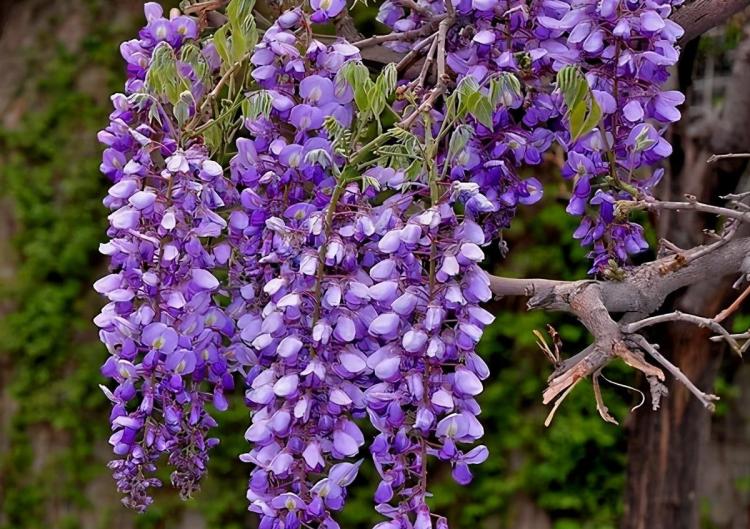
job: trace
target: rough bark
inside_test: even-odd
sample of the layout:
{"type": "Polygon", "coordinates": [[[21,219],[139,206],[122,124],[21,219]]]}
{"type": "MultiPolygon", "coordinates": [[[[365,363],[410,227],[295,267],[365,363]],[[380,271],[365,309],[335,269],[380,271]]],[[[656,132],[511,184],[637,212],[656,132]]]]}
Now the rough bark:
{"type": "Polygon", "coordinates": [[[681,40],[683,44],[686,43],[701,35],[712,28],[722,24],[728,18],[750,5],[750,0],[694,0],[678,10],[671,18],[685,29],[685,33],[681,40]]]}
{"type": "MultiPolygon", "coordinates": [[[[622,529],[697,529],[699,525],[700,464],[710,435],[711,416],[678,382],[668,381],[669,395],[658,412],[640,408],[630,424],[628,459],[628,481],[622,529]]],[[[750,116],[750,104],[747,87],[750,80],[750,42],[745,42],[736,53],[732,82],[726,99],[723,120],[706,129],[702,136],[687,137],[684,164],[672,180],[672,197],[688,193],[707,199],[720,193],[730,186],[736,186],[745,164],[734,161],[717,167],[707,166],[705,160],[714,152],[746,151],[750,146],[748,120],[750,116]]],[[[709,331],[682,323],[672,323],[661,340],[663,352],[704,391],[711,390],[725,346],[707,340],[709,331]]],[[[709,276],[705,281],[697,282],[668,304],[672,309],[681,309],[712,316],[729,303],[732,295],[726,280],[709,276]]],[[[678,244],[690,244],[705,225],[706,217],[696,214],[682,215],[678,222],[675,213],[663,214],[659,222],[660,234],[678,244]]],[[[728,11],[740,9],[749,2],[711,2],[693,2],[710,8],[703,19],[706,24],[718,13],[724,14],[716,4],[722,3],[728,11]]],[[[733,527],[747,527],[747,521],[733,520],[733,527]]]]}

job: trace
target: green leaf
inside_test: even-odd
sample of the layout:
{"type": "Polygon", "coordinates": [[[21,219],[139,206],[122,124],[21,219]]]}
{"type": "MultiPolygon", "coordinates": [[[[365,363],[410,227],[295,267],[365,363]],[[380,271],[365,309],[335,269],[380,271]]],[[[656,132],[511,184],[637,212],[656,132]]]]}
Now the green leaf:
{"type": "Polygon", "coordinates": [[[572,140],[575,140],[579,135],[578,131],[582,130],[582,126],[586,119],[587,106],[585,100],[578,103],[568,111],[569,127],[572,140]]]}
{"type": "Polygon", "coordinates": [[[198,78],[199,80],[208,81],[210,76],[210,69],[205,58],[200,49],[195,43],[188,41],[180,48],[180,60],[190,65],[198,78]]]}
{"type": "Polygon", "coordinates": [[[242,103],[242,113],[244,117],[254,120],[261,116],[268,118],[271,112],[272,96],[265,90],[260,90],[250,94],[242,103]]]}
{"type": "Polygon", "coordinates": [[[585,78],[578,68],[574,66],[566,66],[557,74],[557,84],[564,97],[566,104],[569,109],[575,107],[579,102],[585,98],[588,92],[588,84],[585,78]]]}
{"type": "Polygon", "coordinates": [[[516,76],[507,72],[503,72],[497,77],[493,78],[490,84],[489,96],[491,104],[496,107],[501,103],[506,106],[510,106],[514,100],[522,95],[520,82],[516,76]]]}
{"type": "Polygon", "coordinates": [[[366,66],[360,62],[356,62],[352,61],[344,65],[337,76],[341,76],[353,89],[355,102],[359,111],[363,113],[371,111],[375,104],[379,104],[377,91],[377,87],[370,77],[369,71],[366,66]]]}
{"type": "Polygon", "coordinates": [[[573,130],[572,135],[573,140],[575,140],[586,134],[595,128],[599,124],[602,117],[602,112],[600,107],[594,98],[592,96],[590,100],[590,105],[588,113],[580,127],[573,130]]]}
{"type": "Polygon", "coordinates": [[[465,77],[459,84],[456,91],[458,95],[458,104],[457,113],[458,117],[464,117],[468,114],[473,112],[479,100],[482,96],[480,92],[480,88],[476,81],[471,77],[465,77]]]}
{"type": "Polygon", "coordinates": [[[579,69],[573,66],[566,66],[557,74],[557,84],[566,102],[571,141],[575,141],[591,131],[599,124],[602,117],[602,111],[592,94],[585,77],[579,69]]]}
{"type": "Polygon", "coordinates": [[[397,83],[397,79],[398,75],[395,63],[388,63],[379,76],[376,82],[380,91],[381,91],[387,99],[395,90],[397,83]]]}
{"type": "Polygon", "coordinates": [[[213,42],[222,61],[222,70],[226,71],[234,64],[241,61],[256,46],[258,39],[258,35],[254,17],[252,12],[254,5],[254,0],[231,0],[226,9],[227,23],[216,31],[213,36],[213,42]]]}
{"type": "Polygon", "coordinates": [[[493,125],[493,112],[494,108],[488,97],[480,97],[477,101],[472,114],[477,120],[487,128],[491,129],[493,125]]]}
{"type": "Polygon", "coordinates": [[[473,128],[465,123],[457,127],[453,132],[449,141],[448,158],[450,160],[454,159],[466,146],[473,135],[473,128]]]}
{"type": "Polygon", "coordinates": [[[185,125],[190,117],[190,107],[195,105],[195,101],[191,92],[189,91],[183,91],[173,108],[173,113],[178,124],[181,127],[185,125]]]}
{"type": "Polygon", "coordinates": [[[405,171],[405,176],[406,180],[414,180],[420,176],[424,171],[424,162],[421,160],[414,160],[405,171]]]}
{"type": "Polygon", "coordinates": [[[206,144],[209,148],[212,153],[217,152],[222,145],[223,141],[223,132],[221,128],[217,126],[213,126],[206,129],[202,134],[204,140],[206,144]]]}
{"type": "Polygon", "coordinates": [[[158,107],[156,104],[152,104],[150,108],[149,107],[148,116],[150,121],[158,123],[159,125],[163,125],[162,124],[161,116],[159,112],[158,107]]]}
{"type": "Polygon", "coordinates": [[[214,45],[221,59],[224,66],[227,67],[231,61],[230,52],[230,46],[227,34],[227,26],[223,26],[214,33],[213,40],[214,45]]]}

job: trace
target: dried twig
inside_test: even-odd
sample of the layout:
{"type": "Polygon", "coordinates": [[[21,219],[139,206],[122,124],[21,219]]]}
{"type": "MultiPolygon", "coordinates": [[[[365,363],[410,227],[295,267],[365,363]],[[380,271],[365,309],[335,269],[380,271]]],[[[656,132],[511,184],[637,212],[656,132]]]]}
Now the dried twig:
{"type": "Polygon", "coordinates": [[[682,211],[680,210],[698,211],[724,217],[731,218],[746,222],[750,220],[750,212],[742,212],[734,209],[706,204],[698,201],[694,196],[688,195],[685,202],[667,201],[622,201],[617,204],[624,209],[642,209],[650,211],[667,210],[682,211]]]}
{"type": "Polygon", "coordinates": [[[750,284],[737,298],[731,305],[717,314],[712,320],[718,323],[723,321],[733,313],[737,310],[742,303],[750,294],[750,284]]]}
{"type": "MultiPolygon", "coordinates": [[[[446,57],[445,48],[448,28],[449,28],[453,21],[453,17],[451,16],[442,20],[439,25],[437,40],[437,75],[439,83],[446,83],[446,57]]],[[[446,4],[450,4],[450,2],[446,2],[446,4]]]]}
{"type": "Polygon", "coordinates": [[[448,18],[445,14],[433,18],[430,23],[415,29],[402,32],[398,32],[374,36],[351,43],[361,49],[379,45],[387,42],[398,41],[407,41],[428,35],[434,32],[436,27],[448,18]]]}
{"type": "Polygon", "coordinates": [[[596,404],[597,410],[604,421],[617,425],[620,423],[610,414],[608,409],[603,400],[598,378],[601,376],[602,369],[601,368],[592,374],[592,381],[596,404]]]}
{"type": "Polygon", "coordinates": [[[552,421],[557,410],[564,400],[573,389],[580,381],[582,379],[578,379],[569,386],[563,393],[555,402],[551,410],[546,418],[544,423],[545,427],[549,427],[552,421]]]}
{"type": "Polygon", "coordinates": [[[428,73],[434,61],[436,54],[438,44],[437,33],[432,40],[431,45],[428,52],[419,75],[415,82],[415,86],[422,88],[426,82],[428,73]]]}
{"type": "Polygon", "coordinates": [[[650,355],[663,366],[692,393],[698,398],[705,408],[711,411],[715,409],[714,401],[720,400],[718,396],[711,394],[704,393],[694,385],[692,381],[676,366],[668,360],[658,351],[656,347],[651,344],[644,338],[638,335],[635,335],[629,338],[636,344],[650,355]]]}
{"type": "Polygon", "coordinates": [[[662,323],[680,321],[694,324],[700,327],[708,328],[722,336],[734,351],[740,354],[741,348],[737,342],[725,328],[716,321],[712,319],[684,313],[679,311],[650,317],[628,324],[622,326],[623,332],[627,334],[634,333],[645,327],[662,323]]]}
{"type": "Polygon", "coordinates": [[[714,163],[720,160],[727,159],[746,158],[750,158],[750,153],[727,153],[725,154],[715,154],[710,157],[709,158],[706,163],[714,163]]]}
{"type": "MultiPolygon", "coordinates": [[[[414,46],[411,51],[400,60],[396,66],[397,72],[402,72],[408,69],[419,57],[424,49],[428,45],[435,45],[435,39],[437,34],[433,33],[414,46]]],[[[428,59],[432,52],[432,46],[428,55],[428,59]]]]}
{"type": "Polygon", "coordinates": [[[408,130],[411,126],[421,114],[430,110],[431,110],[435,102],[446,90],[445,83],[439,82],[431,91],[430,94],[412,113],[397,124],[398,127],[408,130]]]}

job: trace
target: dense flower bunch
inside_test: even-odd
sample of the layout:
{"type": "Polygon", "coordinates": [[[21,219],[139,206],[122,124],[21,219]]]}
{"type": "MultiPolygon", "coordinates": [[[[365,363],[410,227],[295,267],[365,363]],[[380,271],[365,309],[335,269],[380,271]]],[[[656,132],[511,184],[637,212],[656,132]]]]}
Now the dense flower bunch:
{"type": "MultiPolygon", "coordinates": [[[[646,248],[642,227],[616,214],[614,202],[648,197],[663,173],[647,168],[671,154],[670,144],[662,137],[666,125],[681,118],[677,108],[685,99],[678,91],[660,91],[679,55],[675,45],[683,30],[668,18],[673,6],[681,4],[682,0],[606,0],[581,2],[542,0],[531,3],[519,0],[462,0],[454,5],[456,22],[446,35],[447,63],[459,78],[470,77],[483,84],[496,72],[511,72],[523,80],[525,95],[509,94],[505,103],[494,110],[491,127],[477,126],[477,133],[464,156],[473,177],[498,209],[519,199],[498,194],[490,187],[498,182],[501,191],[509,189],[508,178],[514,167],[538,164],[554,139],[568,152],[563,176],[573,180],[573,191],[567,211],[583,219],[574,237],[586,246],[592,245],[593,272],[602,272],[611,262],[626,263],[628,256],[646,248]],[[584,74],[602,116],[592,132],[581,136],[573,133],[569,116],[573,109],[567,107],[559,89],[548,81],[566,65],[576,65],[584,74]]],[[[397,32],[412,31],[448,16],[443,1],[417,1],[418,10],[403,8],[397,0],[383,2],[378,19],[397,32]]],[[[409,45],[400,40],[393,48],[407,50],[409,45]]],[[[460,164],[450,163],[453,171],[460,164]]]]}
{"type": "MultiPolygon", "coordinates": [[[[142,511],[151,501],[147,489],[161,484],[153,475],[158,457],[167,453],[172,472],[172,483],[186,497],[190,495],[205,471],[208,449],[219,441],[206,435],[216,423],[204,407],[211,401],[219,411],[227,408],[224,392],[233,388],[233,378],[224,354],[224,341],[234,334],[234,325],[212,296],[222,290],[214,270],[227,264],[230,250],[228,244],[209,247],[203,242],[221,234],[228,224],[216,211],[237,201],[236,190],[223,175],[223,167],[208,158],[208,150],[198,142],[181,147],[174,135],[174,126],[157,101],[138,100],[119,93],[112,98],[115,107],[110,124],[98,137],[107,146],[100,169],[114,182],[104,203],[111,210],[108,242],[99,249],[110,258],[113,273],[97,281],[94,288],[110,300],[94,322],[101,328],[100,336],[111,354],[101,372],[118,383],[114,391],[104,391],[113,403],[111,443],[118,458],[110,463],[120,490],[127,494],[125,504],[142,511]],[[149,110],[156,112],[157,120],[149,118],[149,110]]],[[[148,4],[145,10],[150,23],[142,32],[140,41],[123,44],[123,54],[131,66],[128,92],[141,87],[146,74],[140,67],[149,63],[149,54],[157,44],[178,48],[184,38],[197,37],[195,21],[181,17],[166,21],[157,5],[148,4]]]]}
{"type": "Polygon", "coordinates": [[[358,265],[349,253],[355,247],[354,232],[333,238],[329,212],[340,199],[343,210],[364,203],[356,189],[337,194],[333,169],[343,164],[323,126],[326,115],[348,126],[353,116],[353,91],[335,75],[345,61],[359,58],[358,49],[344,43],[327,46],[312,40],[305,50],[294,32],[302,22],[302,12],[290,11],[265,33],[251,58],[253,79],[272,97],[269,115],[245,121],[249,137],[237,139],[237,154],[231,161],[232,180],[241,190],[241,208],[230,216],[230,238],[240,251],[230,273],[245,290],[245,313],[239,321],[240,337],[257,356],[257,364],[248,372],[246,402],[254,414],[245,436],[254,446],[242,459],[253,464],[248,493],[251,509],[262,516],[261,527],[297,527],[302,523],[335,527],[329,511],[342,508],[347,486],[356,476],[359,464],[346,460],[357,453],[365,438],[351,416],[363,410],[363,394],[355,382],[360,372],[352,367],[360,358],[350,344],[355,332],[352,315],[339,308],[347,274],[358,265]],[[324,266],[344,276],[339,280],[322,281],[324,266]],[[286,136],[282,128],[287,124],[293,128],[286,136]]]}
{"type": "Polygon", "coordinates": [[[153,474],[162,454],[173,468],[172,483],[189,497],[205,471],[214,420],[205,405],[223,410],[236,380],[245,385],[244,401],[252,415],[245,436],[251,448],[239,458],[252,465],[246,496],[263,529],[338,528],[332,513],[344,507],[348,487],[356,478],[366,444],[380,478],[374,493],[376,510],[387,518],[377,529],[448,527],[445,519],[429,511],[428,459],[446,461],[459,484],[471,482],[470,467],[487,458],[477,400],[489,369],[474,349],[493,316],[480,306],[492,297],[482,247],[497,239],[520,206],[539,201],[543,185],[535,178],[521,178],[523,168],[538,165],[554,144],[567,152],[563,176],[574,181],[568,212],[584,218],[574,236],[593,246],[594,272],[601,272],[644,247],[641,227],[630,222],[615,202],[647,197],[661,173],[643,169],[670,154],[662,128],[679,117],[680,94],[658,90],[677,55],[678,28],[667,19],[673,1],[463,0],[450,4],[420,0],[407,9],[394,0],[383,4],[378,18],[396,32],[388,45],[400,52],[425,51],[441,75],[396,79],[396,68],[386,68],[374,82],[360,61],[359,43],[316,41],[310,24],[326,23],[344,10],[344,0],[312,0],[310,12],[296,8],[280,15],[254,46],[250,2],[234,0],[227,6],[228,25],[204,39],[199,21],[175,12],[167,19],[156,4],[146,4],[147,27],[121,49],[129,71],[125,94],[116,94],[110,126],[99,135],[106,147],[101,170],[114,182],[104,203],[112,211],[105,253],[113,271],[94,286],[110,300],[95,321],[111,355],[101,371],[118,385],[104,392],[113,403],[111,443],[118,458],[110,463],[126,504],[141,511],[152,501],[147,490],[160,484],[153,474]],[[382,113],[395,115],[396,125],[383,131],[382,113]]]}

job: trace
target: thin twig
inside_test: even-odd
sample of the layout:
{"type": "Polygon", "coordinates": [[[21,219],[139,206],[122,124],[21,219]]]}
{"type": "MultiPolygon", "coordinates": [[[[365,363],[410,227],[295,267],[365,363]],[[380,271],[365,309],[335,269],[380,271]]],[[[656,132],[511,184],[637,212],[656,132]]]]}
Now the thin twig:
{"type": "Polygon", "coordinates": [[[709,245],[706,245],[689,255],[685,256],[685,264],[695,260],[714,251],[728,243],[735,235],[740,224],[736,219],[731,219],[727,221],[726,226],[722,233],[719,235],[712,232],[711,235],[718,237],[717,241],[709,245]]]}
{"type": "Polygon", "coordinates": [[[727,159],[746,158],[750,158],[750,153],[727,153],[725,154],[715,154],[710,157],[707,161],[708,164],[714,163],[720,160],[727,159]]]}
{"type": "Polygon", "coordinates": [[[207,110],[209,106],[219,95],[223,87],[236,72],[251,56],[251,52],[248,52],[230,67],[219,80],[212,90],[204,99],[198,110],[193,118],[186,128],[186,131],[192,131],[197,126],[197,122],[202,114],[207,110]]]}
{"type": "Polygon", "coordinates": [[[553,406],[544,423],[545,427],[549,427],[552,421],[557,410],[564,400],[572,390],[582,379],[578,379],[569,386],[555,402],[553,406]]]}
{"type": "Polygon", "coordinates": [[[601,392],[600,384],[598,379],[601,375],[602,370],[600,367],[592,376],[592,381],[596,404],[597,410],[604,421],[617,425],[620,423],[610,414],[608,409],[604,402],[601,392]]]}
{"type": "Polygon", "coordinates": [[[445,48],[447,36],[447,32],[452,22],[452,17],[449,17],[442,20],[439,25],[437,41],[438,45],[437,50],[437,75],[439,83],[445,82],[446,76],[446,57],[445,48]]]}
{"type": "Polygon", "coordinates": [[[661,238],[660,241],[661,245],[666,249],[676,254],[682,253],[684,250],[665,238],[661,238]]]}
{"type": "Polygon", "coordinates": [[[719,323],[726,319],[729,316],[738,309],[741,304],[750,294],[750,284],[737,298],[731,305],[717,314],[713,319],[715,322],[719,323]]]}
{"type": "Polygon", "coordinates": [[[618,203],[623,209],[643,209],[651,211],[664,210],[672,210],[676,211],[685,210],[699,211],[725,217],[737,219],[745,222],[750,221],[750,213],[742,212],[732,209],[698,202],[695,197],[687,196],[688,201],[683,202],[665,201],[622,201],[618,203]]]}
{"type": "Polygon", "coordinates": [[[602,373],[601,378],[613,385],[639,394],[641,401],[630,409],[631,413],[642,407],[646,400],[646,396],[644,392],[635,387],[612,380],[608,378],[602,373]]]}
{"type": "Polygon", "coordinates": [[[425,36],[433,32],[436,25],[443,22],[447,18],[444,14],[433,18],[430,23],[416,29],[400,32],[391,33],[383,35],[378,35],[351,43],[355,46],[361,49],[379,45],[383,43],[395,41],[406,41],[425,36]]]}
{"type": "Polygon", "coordinates": [[[740,347],[727,330],[717,322],[712,319],[676,311],[674,312],[650,317],[628,324],[622,326],[622,331],[627,334],[632,334],[645,327],[662,323],[678,321],[686,322],[710,329],[723,337],[736,353],[740,353],[740,347]]]}
{"type": "Polygon", "coordinates": [[[696,396],[706,409],[713,412],[715,409],[714,401],[720,400],[718,396],[705,393],[695,386],[691,380],[676,366],[667,359],[651,344],[644,338],[638,335],[630,337],[637,345],[650,355],[666,369],[692,393],[696,396]]]}
{"type": "Polygon", "coordinates": [[[750,197],[750,191],[746,191],[748,192],[734,193],[733,193],[725,195],[718,197],[724,200],[737,200],[737,201],[746,199],[746,198],[750,197]]]}
{"type": "Polygon", "coordinates": [[[437,33],[433,33],[421,41],[406,55],[399,62],[396,66],[397,72],[402,72],[406,70],[416,61],[423,50],[428,44],[434,43],[437,33]]]}
{"type": "Polygon", "coordinates": [[[418,108],[407,117],[398,123],[397,126],[406,130],[408,130],[420,114],[428,111],[432,109],[435,102],[445,91],[446,87],[444,83],[439,82],[431,91],[429,96],[420,104],[418,108]]]}
{"type": "MultiPolygon", "coordinates": [[[[739,333],[733,333],[729,335],[735,340],[750,339],[750,331],[739,333]]],[[[723,335],[716,335],[718,336],[713,336],[708,339],[715,342],[721,341],[725,339],[723,335]]]]}
{"type": "Polygon", "coordinates": [[[436,55],[438,40],[436,37],[432,39],[432,43],[426,57],[422,68],[416,82],[416,87],[423,87],[426,81],[427,75],[434,61],[436,55]]]}

